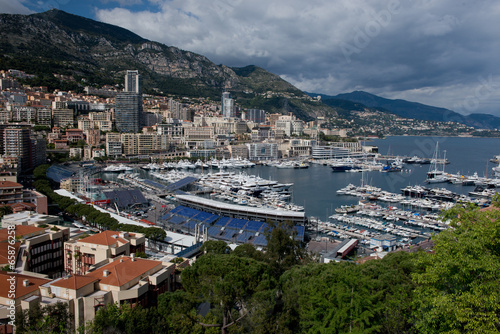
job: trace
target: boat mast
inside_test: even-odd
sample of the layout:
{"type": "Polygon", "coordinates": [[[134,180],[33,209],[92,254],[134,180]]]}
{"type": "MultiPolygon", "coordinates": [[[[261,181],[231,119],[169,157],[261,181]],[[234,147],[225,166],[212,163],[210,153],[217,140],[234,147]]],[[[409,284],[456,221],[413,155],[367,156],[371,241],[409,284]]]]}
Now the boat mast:
{"type": "Polygon", "coordinates": [[[443,175],[445,172],[446,157],[446,150],[444,150],[443,166],[443,175]]]}

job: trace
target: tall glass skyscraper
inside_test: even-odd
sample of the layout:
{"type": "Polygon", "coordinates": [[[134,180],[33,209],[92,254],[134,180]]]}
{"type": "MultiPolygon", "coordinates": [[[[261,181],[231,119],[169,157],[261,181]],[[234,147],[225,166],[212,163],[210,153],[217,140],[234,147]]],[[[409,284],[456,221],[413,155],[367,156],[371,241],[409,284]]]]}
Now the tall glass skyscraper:
{"type": "Polygon", "coordinates": [[[141,89],[142,89],[141,84],[141,76],[140,76],[138,71],[136,70],[127,70],[125,78],[125,86],[124,91],[127,92],[133,92],[138,94],[142,94],[141,89]]]}
{"type": "Polygon", "coordinates": [[[138,71],[134,71],[128,70],[125,76],[125,86],[124,91],[117,95],[115,99],[115,122],[117,130],[121,132],[129,132],[136,133],[140,131],[142,126],[143,116],[142,99],[140,77],[138,71]]]}
{"type": "Polygon", "coordinates": [[[221,107],[222,115],[225,117],[233,117],[235,116],[235,112],[234,101],[231,97],[230,92],[223,92],[221,102],[221,107]]]}

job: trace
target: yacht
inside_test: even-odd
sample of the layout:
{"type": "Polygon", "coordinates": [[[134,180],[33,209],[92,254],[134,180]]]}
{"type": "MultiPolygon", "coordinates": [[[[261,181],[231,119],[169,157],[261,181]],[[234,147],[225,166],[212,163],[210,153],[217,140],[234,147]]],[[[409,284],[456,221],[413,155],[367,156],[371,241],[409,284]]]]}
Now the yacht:
{"type": "Polygon", "coordinates": [[[104,172],[114,172],[118,173],[122,172],[133,171],[133,168],[127,166],[123,164],[118,164],[120,165],[110,165],[103,169],[104,172]]]}
{"type": "Polygon", "coordinates": [[[437,168],[438,156],[438,141],[436,144],[436,148],[433,156],[432,163],[427,174],[427,179],[424,181],[427,183],[440,183],[449,182],[449,178],[448,177],[445,173],[444,168],[446,160],[446,151],[444,151],[445,156],[443,160],[443,166],[442,170],[441,170],[437,168]]]}
{"type": "Polygon", "coordinates": [[[334,173],[335,172],[345,172],[353,169],[358,168],[352,159],[341,159],[334,162],[330,165],[334,173]]]}
{"type": "Polygon", "coordinates": [[[382,171],[383,172],[400,172],[402,171],[403,165],[402,160],[398,159],[396,159],[396,160],[383,166],[382,171]]]}

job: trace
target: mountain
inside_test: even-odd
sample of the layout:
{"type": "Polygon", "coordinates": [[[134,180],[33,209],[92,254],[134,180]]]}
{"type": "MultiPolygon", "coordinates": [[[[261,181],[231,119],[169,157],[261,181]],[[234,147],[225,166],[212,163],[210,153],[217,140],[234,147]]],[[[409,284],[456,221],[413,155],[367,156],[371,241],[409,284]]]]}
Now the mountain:
{"type": "Polygon", "coordinates": [[[53,73],[68,75],[75,79],[75,84],[101,86],[105,84],[123,84],[124,72],[129,69],[139,70],[143,80],[144,91],[148,93],[206,97],[219,99],[223,90],[227,90],[237,95],[243,92],[248,101],[268,91],[276,93],[287,102],[272,110],[284,113],[292,112],[307,120],[312,117],[335,113],[330,108],[320,103],[312,105],[302,102],[311,100],[307,95],[276,75],[254,65],[241,68],[230,68],[224,65],[216,65],[204,56],[143,38],[126,29],[85,18],[54,9],[47,12],[29,15],[0,14],[0,69],[14,68],[35,74],[48,80],[53,80],[53,73]]]}
{"type": "Polygon", "coordinates": [[[441,121],[451,121],[460,123],[477,128],[488,129],[496,129],[500,128],[500,118],[489,114],[473,114],[465,116],[451,110],[408,101],[400,99],[387,99],[362,91],[355,91],[350,93],[340,94],[333,96],[311,93],[307,93],[311,96],[321,96],[323,103],[334,106],[342,101],[349,101],[360,104],[367,107],[376,108],[383,111],[388,111],[402,117],[422,120],[441,121]]]}

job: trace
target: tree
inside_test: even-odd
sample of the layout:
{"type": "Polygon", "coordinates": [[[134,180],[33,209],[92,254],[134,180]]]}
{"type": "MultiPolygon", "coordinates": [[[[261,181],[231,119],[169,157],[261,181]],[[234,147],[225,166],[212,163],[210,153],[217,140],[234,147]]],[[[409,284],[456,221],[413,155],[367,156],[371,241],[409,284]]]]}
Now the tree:
{"type": "Polygon", "coordinates": [[[182,273],[182,282],[184,287],[194,300],[198,300],[201,303],[209,303],[211,308],[211,323],[198,322],[203,326],[220,328],[222,333],[226,333],[229,327],[238,326],[240,322],[253,308],[251,304],[253,294],[268,286],[270,277],[267,264],[248,258],[237,257],[232,255],[218,255],[209,253],[200,257],[193,266],[185,269],[182,273]]]}
{"type": "Polygon", "coordinates": [[[294,239],[297,234],[297,232],[292,222],[281,222],[277,223],[268,221],[268,226],[265,233],[267,241],[266,253],[265,253],[267,261],[270,263],[274,276],[278,277],[286,270],[297,264],[308,262],[310,259],[306,249],[304,243],[294,239]]]}
{"type": "Polygon", "coordinates": [[[86,326],[85,331],[89,333],[125,333],[129,334],[142,333],[161,333],[165,331],[164,323],[157,321],[158,315],[156,308],[144,309],[140,305],[133,307],[126,303],[121,305],[113,304],[107,305],[106,307],[99,309],[93,321],[86,326]]]}
{"type": "Polygon", "coordinates": [[[226,242],[221,240],[211,240],[206,242],[202,245],[202,246],[200,250],[202,252],[213,254],[229,254],[231,250],[228,246],[226,242]]]}
{"type": "Polygon", "coordinates": [[[414,274],[414,279],[417,284],[414,297],[416,310],[415,315],[416,329],[422,333],[434,333],[438,332],[461,333],[466,332],[491,333],[500,331],[500,289],[498,288],[500,280],[500,211],[496,207],[499,203],[496,197],[491,211],[482,211],[471,205],[464,207],[457,206],[446,213],[445,218],[451,220],[451,227],[432,238],[434,245],[434,253],[423,253],[418,259],[418,264],[425,268],[424,272],[414,274]]]}
{"type": "Polygon", "coordinates": [[[265,256],[262,252],[257,250],[254,245],[250,244],[246,243],[248,244],[243,244],[236,247],[231,253],[232,255],[240,257],[246,257],[251,258],[258,261],[263,261],[265,260],[265,256]]]}
{"type": "Polygon", "coordinates": [[[4,217],[2,216],[7,215],[13,213],[12,207],[5,205],[0,207],[0,217],[4,217]]]}
{"type": "Polygon", "coordinates": [[[203,333],[205,328],[197,322],[201,321],[201,317],[197,315],[197,304],[186,291],[179,290],[174,292],[161,294],[158,298],[158,306],[159,322],[164,323],[170,333],[183,333],[187,334],[196,333],[203,333]]]}
{"type": "Polygon", "coordinates": [[[56,304],[51,304],[41,307],[36,303],[27,310],[20,311],[16,312],[16,316],[15,323],[16,333],[72,333],[72,317],[69,312],[68,303],[57,302],[56,304]]]}

